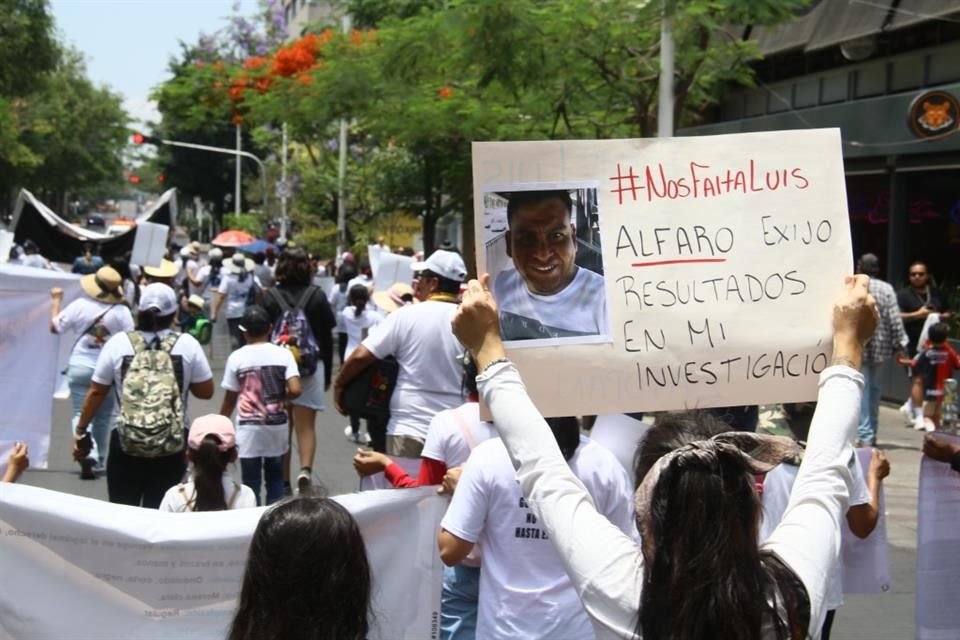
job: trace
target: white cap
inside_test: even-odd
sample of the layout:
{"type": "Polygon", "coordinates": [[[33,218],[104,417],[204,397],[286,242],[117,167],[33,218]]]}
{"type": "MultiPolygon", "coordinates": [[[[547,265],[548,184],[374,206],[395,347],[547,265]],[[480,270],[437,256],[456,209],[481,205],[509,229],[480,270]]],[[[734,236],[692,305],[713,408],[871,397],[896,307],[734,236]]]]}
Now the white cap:
{"type": "Polygon", "coordinates": [[[414,263],[410,266],[414,273],[419,273],[425,270],[429,270],[433,273],[453,281],[462,282],[466,279],[466,269],[465,264],[461,256],[457,252],[442,250],[436,250],[426,261],[414,263]]]}
{"type": "Polygon", "coordinates": [[[158,315],[163,316],[171,315],[177,311],[178,305],[176,295],[173,289],[167,285],[162,283],[152,283],[142,288],[138,308],[141,311],[153,309],[157,311],[158,315]]]}
{"type": "Polygon", "coordinates": [[[214,247],[209,251],[208,256],[211,259],[223,259],[223,250],[217,247],[214,247]]]}

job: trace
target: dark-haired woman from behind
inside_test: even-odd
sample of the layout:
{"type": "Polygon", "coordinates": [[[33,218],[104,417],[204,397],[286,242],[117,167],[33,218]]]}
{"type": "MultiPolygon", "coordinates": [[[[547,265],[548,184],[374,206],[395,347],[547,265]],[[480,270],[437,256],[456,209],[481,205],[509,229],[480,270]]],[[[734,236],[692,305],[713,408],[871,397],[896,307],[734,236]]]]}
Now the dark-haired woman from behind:
{"type": "Polygon", "coordinates": [[[250,488],[233,480],[228,471],[229,464],[235,462],[238,456],[235,428],[231,420],[225,416],[210,414],[195,419],[191,425],[189,433],[187,455],[188,462],[192,464],[191,481],[173,486],[167,491],[158,510],[170,512],[212,511],[257,507],[256,497],[250,488]]]}
{"type": "Polygon", "coordinates": [[[331,499],[305,494],[277,504],[266,511],[259,522],[252,539],[237,610],[227,640],[365,640],[369,631],[368,617],[371,594],[371,577],[364,542],[356,522],[345,508],[331,499]]]}
{"type": "Polygon", "coordinates": [[[482,282],[472,281],[453,320],[454,333],[478,360],[478,387],[513,462],[524,497],[554,545],[600,639],[695,640],[797,640],[818,636],[825,616],[826,581],[838,562],[841,522],[848,503],[852,479],[847,465],[853,454],[852,443],[858,421],[864,379],[859,372],[864,344],[872,334],[879,318],[864,275],[847,278],[833,305],[833,365],[821,372],[819,398],[806,451],[783,519],[762,547],[757,541],[760,506],[753,475],[768,471],[782,454],[770,441],[753,447],[719,436],[687,445],[660,458],[645,476],[633,499],[641,545],[605,520],[559,453],[549,429],[526,393],[516,368],[506,359],[500,335],[496,303],[489,292],[489,275],[482,282]]]}

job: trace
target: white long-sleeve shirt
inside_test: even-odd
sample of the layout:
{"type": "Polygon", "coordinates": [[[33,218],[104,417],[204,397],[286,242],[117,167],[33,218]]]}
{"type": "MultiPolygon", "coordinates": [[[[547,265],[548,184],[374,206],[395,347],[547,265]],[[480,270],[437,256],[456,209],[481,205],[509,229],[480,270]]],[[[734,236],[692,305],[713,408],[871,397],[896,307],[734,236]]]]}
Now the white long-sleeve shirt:
{"type": "MultiPolygon", "coordinates": [[[[481,396],[489,406],[498,431],[512,459],[524,495],[556,546],[569,576],[595,626],[598,640],[635,637],[643,578],[643,556],[635,541],[599,514],[585,488],[565,463],[550,429],[528,397],[518,373],[511,363],[491,365],[477,380],[481,396]]],[[[818,407],[812,423],[807,449],[783,519],[763,547],[772,550],[800,578],[808,593],[811,610],[809,636],[818,638],[825,614],[824,602],[827,580],[837,561],[841,537],[840,524],[847,507],[851,478],[847,463],[853,454],[851,445],[858,420],[863,378],[855,369],[834,365],[821,374],[818,407]]]]}

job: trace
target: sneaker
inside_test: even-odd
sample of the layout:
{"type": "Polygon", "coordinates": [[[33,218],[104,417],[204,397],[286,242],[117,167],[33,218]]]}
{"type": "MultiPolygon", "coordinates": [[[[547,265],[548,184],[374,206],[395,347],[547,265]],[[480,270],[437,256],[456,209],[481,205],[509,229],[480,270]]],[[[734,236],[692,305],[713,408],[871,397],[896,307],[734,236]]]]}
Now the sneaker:
{"type": "Polygon", "coordinates": [[[297,493],[298,495],[306,493],[310,490],[312,483],[312,470],[309,468],[302,468],[297,477],[297,493]]]}
{"type": "Polygon", "coordinates": [[[926,431],[925,419],[922,415],[914,419],[913,428],[918,431],[926,431]]]}
{"type": "Polygon", "coordinates": [[[372,440],[370,436],[367,432],[360,433],[359,443],[365,445],[369,445],[372,440]]]}
{"type": "Polygon", "coordinates": [[[344,429],[344,436],[349,440],[351,440],[353,435],[353,431],[351,425],[347,425],[344,429]]]}
{"type": "Polygon", "coordinates": [[[96,460],[92,458],[88,457],[81,462],[81,467],[80,478],[84,480],[92,480],[97,478],[94,468],[96,465],[96,460]]]}
{"type": "Polygon", "coordinates": [[[929,418],[924,418],[924,428],[926,432],[936,432],[936,426],[934,422],[929,418]]]}
{"type": "Polygon", "coordinates": [[[906,426],[911,426],[915,419],[912,409],[911,404],[912,404],[909,400],[899,407],[899,411],[903,418],[906,426]]]}

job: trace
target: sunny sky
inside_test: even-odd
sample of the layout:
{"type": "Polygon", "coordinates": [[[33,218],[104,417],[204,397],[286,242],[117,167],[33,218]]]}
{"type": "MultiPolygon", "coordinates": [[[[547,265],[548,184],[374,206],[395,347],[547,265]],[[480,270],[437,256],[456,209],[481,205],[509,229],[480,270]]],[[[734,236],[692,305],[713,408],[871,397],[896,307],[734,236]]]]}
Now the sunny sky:
{"type": "MultiPolygon", "coordinates": [[[[127,110],[136,121],[158,120],[157,112],[148,99],[151,88],[168,77],[167,68],[170,57],[179,51],[179,41],[194,43],[200,33],[212,33],[225,25],[224,18],[233,13],[234,0],[49,0],[61,40],[71,44],[83,53],[86,59],[89,77],[96,83],[106,85],[124,97],[127,110]]],[[[257,0],[239,0],[240,14],[250,16],[257,12],[257,0]]]]}

